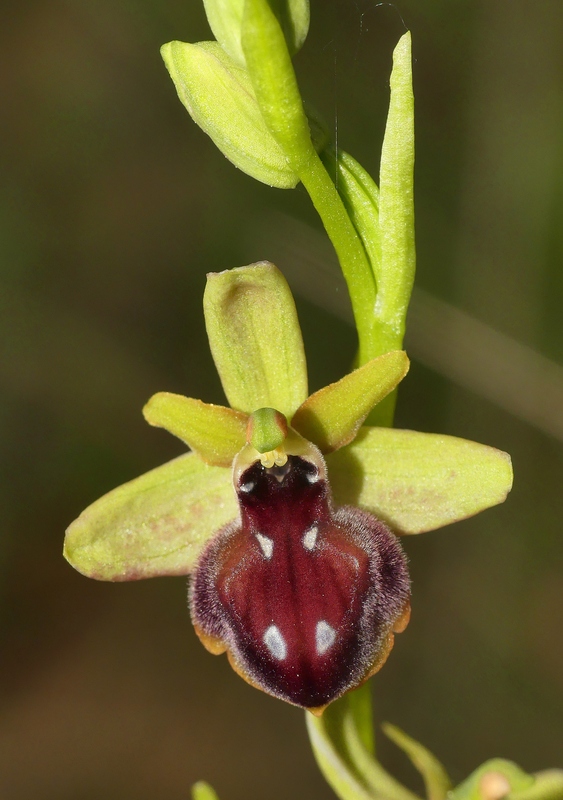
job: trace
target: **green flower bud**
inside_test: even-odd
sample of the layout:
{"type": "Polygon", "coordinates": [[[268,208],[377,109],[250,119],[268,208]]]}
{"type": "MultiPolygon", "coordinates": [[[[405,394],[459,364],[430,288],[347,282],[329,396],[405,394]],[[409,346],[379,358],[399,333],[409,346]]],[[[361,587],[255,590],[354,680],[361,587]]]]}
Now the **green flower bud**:
{"type": "MultiPolygon", "coordinates": [[[[228,54],[240,65],[246,64],[241,42],[241,31],[245,0],[204,0],[205,9],[209,24],[217,40],[228,54]]],[[[269,4],[276,16],[283,30],[289,52],[293,55],[300,49],[304,42],[308,32],[310,15],[309,0],[269,0],[269,4]]]]}
{"type": "Polygon", "coordinates": [[[161,52],[181,101],[197,124],[207,133],[226,157],[247,174],[266,184],[280,188],[293,188],[299,181],[282,150],[266,126],[256,100],[253,88],[246,70],[237,65],[217,42],[204,42],[193,44],[170,42],[162,47],[161,52]]]}

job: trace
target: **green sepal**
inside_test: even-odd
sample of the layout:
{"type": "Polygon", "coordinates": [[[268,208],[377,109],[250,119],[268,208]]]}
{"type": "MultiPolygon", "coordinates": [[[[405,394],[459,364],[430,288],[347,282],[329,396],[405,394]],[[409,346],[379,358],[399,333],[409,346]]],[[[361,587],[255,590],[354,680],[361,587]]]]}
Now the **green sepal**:
{"type": "Polygon", "coordinates": [[[389,109],[381,155],[379,191],[379,222],[381,249],[381,261],[375,275],[378,290],[375,312],[378,338],[382,340],[383,351],[401,347],[406,315],[415,274],[415,247],[413,181],[414,163],[414,104],[412,82],[411,36],[409,32],[402,36],[393,53],[393,67],[390,80],[391,92],[389,109]]]}
{"type": "Polygon", "coordinates": [[[204,312],[211,351],[227,398],[231,407],[248,414],[260,408],[268,407],[277,409],[289,420],[307,396],[307,371],[302,339],[294,302],[288,284],[280,271],[267,261],[209,275],[204,295],[204,312]]]}
{"type": "Polygon", "coordinates": [[[346,152],[339,150],[337,156],[333,150],[323,152],[322,159],[334,180],[339,194],[351,220],[365,248],[376,283],[381,271],[381,245],[379,223],[379,188],[367,171],[351,156],[346,152]]]}
{"type": "Polygon", "coordinates": [[[204,464],[194,453],[187,453],[113,490],[89,506],[67,529],[63,554],[73,567],[88,577],[109,581],[126,581],[168,575],[186,575],[192,570],[205,543],[224,525],[238,516],[238,508],[229,470],[204,464]]]}
{"type": "Polygon", "coordinates": [[[165,429],[185,442],[205,463],[215,466],[230,467],[235,456],[246,443],[246,428],[248,420],[247,415],[227,407],[205,403],[199,400],[167,392],[161,392],[152,396],[143,409],[143,415],[149,424],[165,429]]]}
{"type": "MultiPolygon", "coordinates": [[[[214,36],[228,54],[240,65],[244,66],[245,60],[241,42],[241,34],[242,20],[245,0],[204,0],[204,6],[208,21],[214,36]]],[[[291,54],[295,54],[302,46],[308,33],[310,17],[309,0],[270,0],[270,4],[280,23],[286,39],[288,49],[291,54]]]]}
{"type": "Polygon", "coordinates": [[[263,454],[273,451],[280,447],[286,439],[288,431],[287,420],[281,413],[272,408],[261,408],[252,413],[249,419],[247,431],[247,440],[258,453],[263,454]]]}
{"type": "Polygon", "coordinates": [[[327,461],[336,503],[356,505],[366,508],[385,521],[399,534],[415,534],[434,529],[468,517],[504,501],[512,485],[512,469],[509,454],[491,447],[455,437],[397,429],[364,427],[353,442],[345,449],[329,455],[327,461]]]}
{"type": "Polygon", "coordinates": [[[368,749],[361,730],[358,726],[353,702],[350,698],[355,693],[350,693],[331,704],[319,718],[307,712],[306,719],[308,734],[316,761],[326,780],[341,800],[373,800],[373,798],[384,798],[388,800],[418,800],[420,799],[387,772],[368,749]]]}
{"type": "Polygon", "coordinates": [[[335,382],[314,393],[302,404],[291,421],[291,425],[303,436],[314,443],[325,454],[341,448],[353,440],[371,409],[396,387],[408,371],[409,361],[404,351],[394,351],[374,359],[335,382]]]}
{"type": "Polygon", "coordinates": [[[219,800],[218,796],[212,787],[207,783],[203,781],[200,781],[192,786],[192,800],[219,800]]]}
{"type": "Polygon", "coordinates": [[[512,762],[501,758],[494,758],[484,763],[478,768],[464,781],[451,792],[450,796],[451,800],[496,800],[507,795],[512,799],[514,793],[528,791],[534,784],[534,777],[524,772],[519,766],[512,762]],[[499,789],[499,781],[504,781],[507,790],[503,795],[501,786],[499,789]],[[491,786],[489,792],[487,788],[487,781],[491,781],[491,786]]]}
{"type": "Polygon", "coordinates": [[[404,751],[423,778],[425,784],[427,800],[446,800],[448,794],[452,787],[449,777],[444,767],[439,761],[428,749],[406,734],[399,728],[388,723],[383,723],[382,728],[387,737],[393,741],[396,745],[404,751]]]}
{"type": "Polygon", "coordinates": [[[268,0],[245,0],[242,30],[242,44],[248,72],[262,116],[269,130],[282,149],[292,168],[299,174],[300,170],[315,154],[308,122],[282,29],[270,5],[268,0]]]}
{"type": "Polygon", "coordinates": [[[164,45],[161,49],[161,54],[176,88],[179,98],[193,119],[232,163],[249,175],[266,184],[280,188],[293,188],[299,181],[297,174],[291,167],[286,156],[266,126],[259,109],[250,79],[245,69],[236,64],[217,42],[205,42],[191,44],[175,41],[164,45]]]}

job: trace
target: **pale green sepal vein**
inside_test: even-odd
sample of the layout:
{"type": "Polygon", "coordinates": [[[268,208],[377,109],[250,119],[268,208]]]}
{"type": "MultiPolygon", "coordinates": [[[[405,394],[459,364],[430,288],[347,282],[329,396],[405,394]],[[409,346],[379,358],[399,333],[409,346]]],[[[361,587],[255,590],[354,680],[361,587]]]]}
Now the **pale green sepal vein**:
{"type": "Polygon", "coordinates": [[[444,767],[439,761],[428,749],[406,734],[399,728],[388,723],[383,723],[382,728],[387,737],[393,741],[396,745],[404,751],[423,778],[425,784],[427,800],[446,800],[448,794],[452,787],[449,777],[444,767]]]}
{"type": "Polygon", "coordinates": [[[64,557],[81,573],[92,578],[109,581],[126,581],[166,575],[185,575],[191,571],[204,545],[222,526],[238,517],[238,507],[231,480],[231,470],[205,465],[194,453],[187,453],[113,490],[88,507],[69,527],[65,536],[64,557]]]}
{"type": "Polygon", "coordinates": [[[249,414],[258,409],[268,407],[276,409],[289,419],[307,397],[307,375],[304,349],[295,306],[288,284],[279,270],[267,261],[209,275],[204,296],[204,312],[211,351],[228,401],[233,408],[249,414]]]}
{"type": "Polygon", "coordinates": [[[414,159],[414,104],[412,82],[411,36],[408,31],[401,38],[394,51],[392,72],[390,81],[391,89],[390,104],[381,155],[379,193],[379,225],[381,241],[381,260],[375,274],[378,291],[376,306],[377,335],[382,337],[383,350],[401,348],[404,331],[406,314],[414,279],[415,264],[414,208],[413,185],[414,159]]]}
{"type": "Polygon", "coordinates": [[[247,415],[223,406],[205,403],[200,400],[166,392],[161,392],[152,396],[143,409],[143,415],[149,424],[165,429],[182,440],[208,464],[215,466],[230,467],[235,456],[246,443],[246,428],[248,419],[247,415]]]}
{"type": "Polygon", "coordinates": [[[287,157],[292,168],[299,174],[302,165],[308,162],[315,153],[311,140],[309,126],[282,28],[267,0],[245,0],[242,29],[242,44],[249,76],[265,123],[287,157]]]}
{"type": "Polygon", "coordinates": [[[212,787],[207,783],[203,781],[200,781],[192,786],[192,800],[219,800],[218,796],[212,787]]]}
{"type": "MultiPolygon", "coordinates": [[[[245,60],[241,42],[241,34],[242,20],[245,0],[203,0],[208,21],[215,38],[236,62],[244,66],[245,60]]],[[[269,0],[280,23],[284,33],[288,48],[291,54],[295,53],[302,47],[308,32],[310,17],[309,0],[269,0]]]]}
{"type": "Polygon", "coordinates": [[[348,448],[326,456],[336,503],[358,505],[367,509],[385,521],[399,534],[415,534],[434,529],[468,517],[504,501],[512,485],[512,469],[509,454],[491,447],[455,437],[397,429],[364,427],[348,448]]]}
{"type": "Polygon", "coordinates": [[[265,125],[247,72],[233,61],[217,42],[203,42],[192,44],[175,41],[164,45],[161,49],[161,54],[176,88],[179,98],[193,119],[210,137],[225,156],[247,174],[266,184],[280,188],[293,188],[300,180],[290,165],[285,155],[265,125]]]}
{"type": "Polygon", "coordinates": [[[346,375],[338,381],[323,388],[312,395],[302,404],[291,421],[291,425],[303,436],[314,443],[325,454],[341,448],[353,440],[371,409],[393,390],[406,374],[409,367],[409,361],[404,351],[393,351],[370,361],[363,366],[346,375]]]}

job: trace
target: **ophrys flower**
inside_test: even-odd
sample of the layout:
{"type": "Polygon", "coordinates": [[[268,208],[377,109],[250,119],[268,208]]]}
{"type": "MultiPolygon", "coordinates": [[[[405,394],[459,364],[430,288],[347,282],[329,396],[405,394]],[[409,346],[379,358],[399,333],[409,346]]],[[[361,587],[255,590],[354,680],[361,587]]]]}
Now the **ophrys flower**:
{"type": "Polygon", "coordinates": [[[388,394],[406,374],[409,360],[401,350],[387,353],[308,397],[305,357],[293,299],[282,275],[272,264],[262,263],[209,276],[203,304],[211,349],[230,408],[167,393],[156,394],[145,407],[146,420],[179,436],[192,451],[114,490],[86,509],[68,530],[64,554],[79,571],[96,579],[118,581],[165,575],[192,575],[191,612],[199,636],[211,652],[227,652],[235,669],[252,684],[291,703],[318,710],[367,678],[383,664],[393,644],[393,634],[406,626],[409,610],[408,576],[402,551],[394,534],[423,532],[468,516],[503,500],[512,482],[509,456],[495,449],[452,437],[361,426],[371,408],[388,394]]]}

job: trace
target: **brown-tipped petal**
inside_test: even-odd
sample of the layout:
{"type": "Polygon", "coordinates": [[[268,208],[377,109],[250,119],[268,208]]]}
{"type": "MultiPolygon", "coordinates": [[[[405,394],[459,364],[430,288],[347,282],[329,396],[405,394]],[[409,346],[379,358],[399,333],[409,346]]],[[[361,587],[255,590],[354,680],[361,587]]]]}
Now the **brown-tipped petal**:
{"type": "Polygon", "coordinates": [[[409,368],[409,359],[404,351],[393,351],[369,361],[361,367],[346,375],[340,380],[323,388],[312,395],[302,404],[293,417],[291,424],[300,434],[317,445],[324,454],[339,449],[352,441],[372,408],[391,392],[406,374],[409,368]]]}

